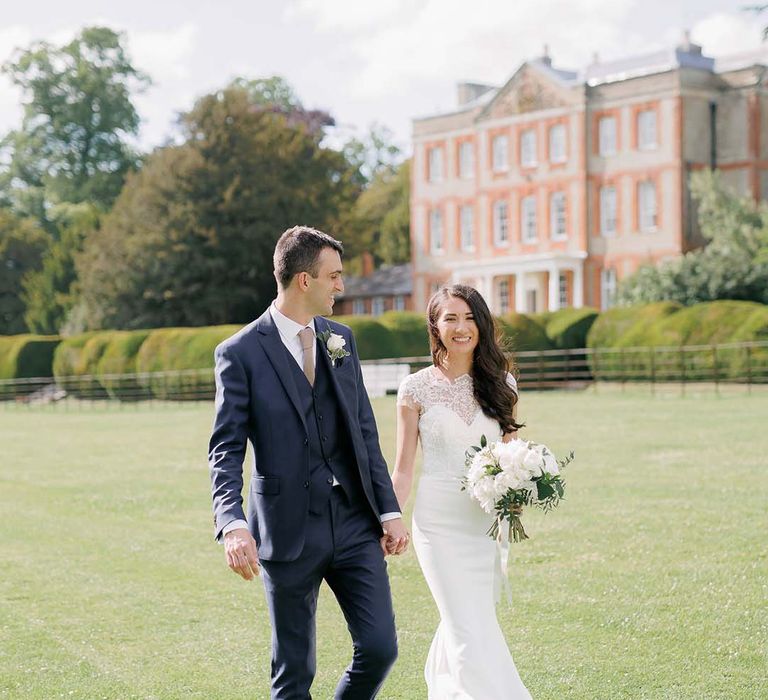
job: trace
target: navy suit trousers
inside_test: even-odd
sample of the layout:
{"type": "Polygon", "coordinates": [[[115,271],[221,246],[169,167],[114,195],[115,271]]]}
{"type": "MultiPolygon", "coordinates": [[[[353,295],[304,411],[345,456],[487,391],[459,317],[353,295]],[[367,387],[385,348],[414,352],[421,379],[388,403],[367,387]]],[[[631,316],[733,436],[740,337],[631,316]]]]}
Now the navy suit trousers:
{"type": "Polygon", "coordinates": [[[272,700],[311,700],[310,688],[316,671],[316,637],[315,616],[320,585],[324,579],[335,595],[344,614],[353,643],[353,658],[339,682],[334,695],[335,700],[368,700],[375,697],[397,656],[397,644],[393,610],[385,560],[380,546],[378,533],[365,504],[351,503],[341,488],[335,487],[322,513],[308,515],[305,546],[297,560],[288,562],[262,561],[263,577],[272,625],[272,700]]]}

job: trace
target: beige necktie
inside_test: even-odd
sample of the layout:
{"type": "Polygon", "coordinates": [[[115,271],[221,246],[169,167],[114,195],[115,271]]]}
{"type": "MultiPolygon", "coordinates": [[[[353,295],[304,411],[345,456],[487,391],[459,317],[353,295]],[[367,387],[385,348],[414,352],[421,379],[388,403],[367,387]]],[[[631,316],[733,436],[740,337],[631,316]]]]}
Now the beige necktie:
{"type": "Polygon", "coordinates": [[[305,327],[298,334],[300,339],[303,351],[303,370],[310,384],[314,386],[315,372],[315,361],[314,354],[315,334],[313,329],[309,327],[305,327]]]}

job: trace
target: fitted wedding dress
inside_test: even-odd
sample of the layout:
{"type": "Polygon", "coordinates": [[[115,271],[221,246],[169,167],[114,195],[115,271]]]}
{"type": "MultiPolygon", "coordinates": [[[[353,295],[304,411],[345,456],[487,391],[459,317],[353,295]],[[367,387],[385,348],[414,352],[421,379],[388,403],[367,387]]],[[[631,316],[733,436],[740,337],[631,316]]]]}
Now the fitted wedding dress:
{"type": "Polygon", "coordinates": [[[489,515],[461,488],[460,481],[465,471],[465,450],[479,443],[484,434],[490,443],[502,436],[498,422],[485,416],[474,398],[471,376],[465,375],[450,381],[436,367],[429,367],[411,375],[402,383],[398,393],[398,403],[419,410],[419,431],[423,454],[423,465],[414,507],[412,527],[413,545],[424,575],[438,608],[441,619],[430,648],[425,669],[429,700],[523,700],[531,698],[518,673],[497,620],[495,608],[500,572],[496,542],[486,534],[490,521],[489,515]]]}

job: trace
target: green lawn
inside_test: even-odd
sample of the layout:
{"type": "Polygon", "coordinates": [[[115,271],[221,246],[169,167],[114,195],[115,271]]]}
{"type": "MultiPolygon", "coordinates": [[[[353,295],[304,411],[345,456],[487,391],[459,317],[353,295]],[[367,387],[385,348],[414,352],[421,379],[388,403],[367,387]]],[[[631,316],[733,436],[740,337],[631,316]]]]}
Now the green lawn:
{"type": "MultiPolygon", "coordinates": [[[[768,698],[768,562],[765,551],[768,528],[768,396],[651,397],[630,393],[553,393],[524,395],[520,410],[529,437],[548,443],[559,454],[574,448],[577,460],[570,469],[567,499],[555,513],[525,515],[531,540],[513,547],[510,565],[514,604],[499,611],[518,669],[536,700],[630,698],[768,698]]],[[[268,698],[269,628],[261,583],[246,583],[230,573],[212,536],[206,452],[211,406],[57,410],[0,409],[0,697],[25,699],[260,699],[268,698]]],[[[400,658],[379,697],[415,700],[427,697],[421,670],[438,617],[412,552],[389,563],[400,638],[400,658]]],[[[346,629],[330,592],[324,589],[319,610],[319,670],[314,689],[317,699],[327,700],[351,652],[346,629]]],[[[394,442],[394,401],[389,398],[375,401],[385,452],[391,458],[394,442]]]]}

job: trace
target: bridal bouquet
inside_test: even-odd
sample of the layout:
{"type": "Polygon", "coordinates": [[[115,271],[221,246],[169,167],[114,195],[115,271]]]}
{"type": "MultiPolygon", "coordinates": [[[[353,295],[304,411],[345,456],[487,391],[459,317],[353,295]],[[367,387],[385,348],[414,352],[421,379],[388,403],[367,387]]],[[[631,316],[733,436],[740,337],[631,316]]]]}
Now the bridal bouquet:
{"type": "Polygon", "coordinates": [[[521,521],[519,513],[523,505],[537,506],[547,511],[557,506],[564,495],[565,484],[560,473],[573,459],[573,454],[558,462],[547,446],[519,439],[489,443],[483,434],[480,446],[472,446],[466,453],[467,472],[463,480],[463,488],[477,501],[486,512],[497,516],[487,533],[492,537],[498,538],[500,525],[505,520],[509,523],[510,539],[517,542],[528,538],[521,521]]]}

